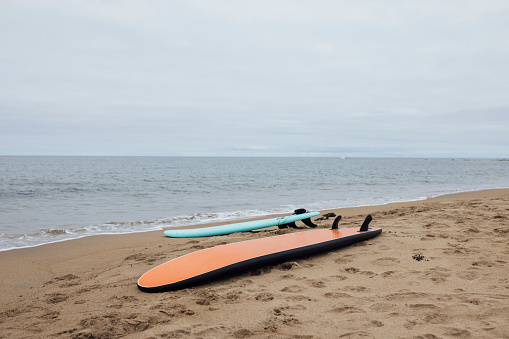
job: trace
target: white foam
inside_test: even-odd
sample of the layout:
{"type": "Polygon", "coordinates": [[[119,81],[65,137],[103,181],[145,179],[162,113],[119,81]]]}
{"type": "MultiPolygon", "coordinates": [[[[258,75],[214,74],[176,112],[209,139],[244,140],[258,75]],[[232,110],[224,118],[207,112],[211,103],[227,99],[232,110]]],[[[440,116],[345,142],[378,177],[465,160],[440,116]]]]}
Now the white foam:
{"type": "Polygon", "coordinates": [[[296,208],[305,208],[309,211],[333,209],[364,206],[379,205],[390,203],[425,199],[429,196],[419,196],[411,198],[391,198],[377,197],[366,199],[324,200],[298,205],[286,205],[270,209],[253,209],[207,213],[197,213],[186,215],[179,215],[171,217],[151,220],[139,220],[123,222],[109,222],[101,224],[75,227],[69,226],[61,228],[45,229],[26,234],[18,234],[8,235],[4,233],[0,234],[0,251],[38,246],[46,244],[82,238],[89,236],[105,234],[123,234],[162,230],[166,228],[241,220],[280,214],[291,214],[296,208]]]}

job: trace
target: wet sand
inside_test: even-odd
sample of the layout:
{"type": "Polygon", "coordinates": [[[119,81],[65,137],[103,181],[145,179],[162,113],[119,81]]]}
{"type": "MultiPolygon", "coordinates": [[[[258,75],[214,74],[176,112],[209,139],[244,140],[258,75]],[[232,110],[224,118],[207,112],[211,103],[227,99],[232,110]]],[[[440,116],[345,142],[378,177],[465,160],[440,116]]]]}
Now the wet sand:
{"type": "MultiPolygon", "coordinates": [[[[180,338],[275,338],[509,338],[509,188],[448,195],[422,201],[324,211],[343,215],[340,227],[359,227],[367,213],[373,216],[371,226],[383,228],[382,234],[370,240],[344,248],[249,271],[204,285],[178,291],[152,294],[139,291],[136,286],[137,279],[154,266],[190,252],[217,245],[302,230],[269,228],[261,230],[207,238],[175,239],[164,237],[161,231],[123,235],[102,235],[25,249],[0,252],[0,269],[2,273],[0,288],[0,338],[180,338]]],[[[332,219],[316,221],[320,228],[330,228],[332,219]]]]}

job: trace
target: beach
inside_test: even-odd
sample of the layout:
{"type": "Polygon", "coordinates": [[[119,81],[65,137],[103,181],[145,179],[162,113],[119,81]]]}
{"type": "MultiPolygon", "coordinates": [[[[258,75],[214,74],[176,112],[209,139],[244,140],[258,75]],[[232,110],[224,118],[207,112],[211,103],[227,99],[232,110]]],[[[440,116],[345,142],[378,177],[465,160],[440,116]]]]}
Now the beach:
{"type": "MultiPolygon", "coordinates": [[[[308,228],[284,230],[274,227],[248,232],[206,238],[184,239],[166,238],[161,231],[120,235],[100,235],[28,248],[0,252],[0,268],[3,280],[0,286],[0,338],[188,338],[325,338],[509,338],[509,189],[494,189],[448,195],[418,201],[321,211],[344,216],[339,227],[359,227],[366,215],[371,213],[373,220],[370,226],[383,228],[382,234],[372,239],[343,248],[293,260],[274,266],[263,267],[191,288],[166,293],[144,293],[137,289],[136,281],[146,271],[169,260],[203,248],[290,232],[304,231],[308,228]]],[[[321,228],[330,228],[334,218],[314,222],[321,228]]]]}

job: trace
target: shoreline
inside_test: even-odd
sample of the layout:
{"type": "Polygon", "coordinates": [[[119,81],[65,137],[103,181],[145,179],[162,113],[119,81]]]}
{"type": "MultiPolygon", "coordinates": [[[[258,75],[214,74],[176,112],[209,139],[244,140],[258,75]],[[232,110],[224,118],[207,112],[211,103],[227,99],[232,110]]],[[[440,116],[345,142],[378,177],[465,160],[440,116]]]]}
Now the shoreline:
{"type": "MultiPolygon", "coordinates": [[[[0,338],[15,337],[35,338],[48,336],[82,338],[98,336],[153,337],[258,337],[307,335],[321,337],[334,333],[373,337],[408,337],[431,334],[440,337],[498,337],[509,332],[508,318],[509,280],[506,273],[509,254],[507,247],[508,233],[509,189],[491,189],[450,194],[422,200],[320,211],[331,212],[344,216],[339,227],[358,227],[367,213],[373,215],[372,225],[383,229],[382,234],[374,239],[342,249],[292,261],[292,265],[282,265],[255,270],[185,290],[156,294],[143,293],[136,288],[136,280],[150,268],[184,254],[204,248],[288,232],[309,230],[279,230],[275,227],[260,230],[206,238],[179,239],[165,237],[161,230],[136,233],[91,236],[25,248],[0,251],[0,265],[4,278],[1,287],[0,338]],[[411,258],[419,253],[426,260],[418,261],[411,258]],[[237,314],[240,307],[244,314],[237,314]]],[[[331,227],[332,219],[316,222],[319,228],[331,227]]],[[[212,226],[221,222],[198,226],[212,226]]]]}
{"type": "MultiPolygon", "coordinates": [[[[269,214],[255,217],[220,221],[186,225],[182,226],[164,227],[159,230],[143,231],[135,231],[124,233],[104,233],[100,234],[84,235],[77,238],[62,239],[40,244],[23,247],[17,247],[0,250],[0,253],[17,250],[21,250],[54,244],[63,242],[79,240],[84,238],[100,236],[120,236],[132,234],[138,234],[155,232],[163,232],[168,229],[182,229],[201,228],[226,224],[243,222],[283,216],[290,214],[290,212],[285,214],[269,214]]],[[[404,204],[437,199],[442,197],[457,196],[462,196],[466,194],[467,196],[474,195],[478,192],[505,190],[509,190],[509,188],[494,188],[490,189],[474,190],[442,194],[426,198],[404,201],[390,202],[378,205],[364,205],[349,207],[318,210],[321,214],[333,211],[379,207],[395,204],[404,204]]]]}

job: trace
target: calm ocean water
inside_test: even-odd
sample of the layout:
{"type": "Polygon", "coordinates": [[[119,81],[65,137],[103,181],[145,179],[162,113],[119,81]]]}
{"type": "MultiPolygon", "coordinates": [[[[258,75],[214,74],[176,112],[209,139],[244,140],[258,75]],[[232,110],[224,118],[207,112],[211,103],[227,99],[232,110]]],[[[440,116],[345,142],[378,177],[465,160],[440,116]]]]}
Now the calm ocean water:
{"type": "Polygon", "coordinates": [[[415,200],[455,192],[509,187],[509,162],[496,159],[394,159],[372,158],[229,158],[159,157],[23,157],[0,157],[0,250],[28,247],[98,234],[142,232],[176,226],[233,220],[279,213],[290,213],[297,208],[317,210],[415,200]]]}

